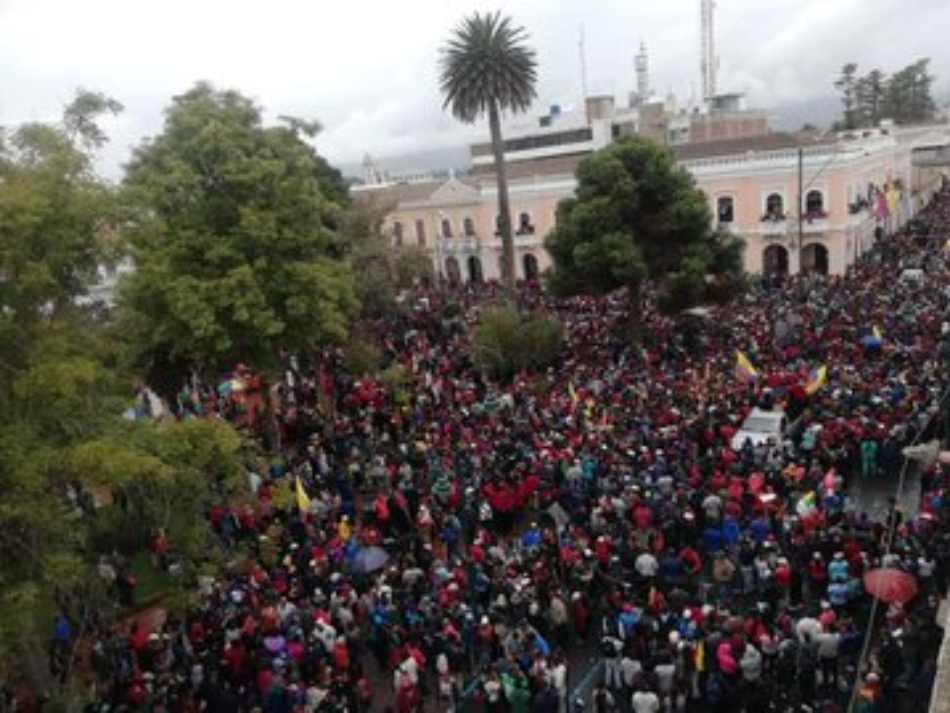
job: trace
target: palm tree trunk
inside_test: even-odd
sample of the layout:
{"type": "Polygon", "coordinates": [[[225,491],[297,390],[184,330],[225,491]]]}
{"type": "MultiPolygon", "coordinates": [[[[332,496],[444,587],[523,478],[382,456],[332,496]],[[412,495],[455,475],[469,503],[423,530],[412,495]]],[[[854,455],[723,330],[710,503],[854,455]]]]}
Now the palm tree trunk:
{"type": "Polygon", "coordinates": [[[502,279],[509,301],[515,303],[515,256],[506,166],[504,156],[504,148],[501,130],[499,109],[496,102],[492,102],[489,108],[489,121],[492,149],[494,157],[497,188],[500,229],[502,241],[502,279]]]}
{"type": "Polygon", "coordinates": [[[628,286],[628,337],[633,344],[640,344],[643,336],[643,293],[641,281],[633,281],[628,286]]]}

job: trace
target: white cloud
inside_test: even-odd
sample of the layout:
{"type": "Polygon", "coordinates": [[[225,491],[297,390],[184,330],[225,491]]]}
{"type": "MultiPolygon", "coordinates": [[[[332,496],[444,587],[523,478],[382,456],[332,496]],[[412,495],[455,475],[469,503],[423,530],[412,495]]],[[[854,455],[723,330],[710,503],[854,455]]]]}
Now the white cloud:
{"type": "MultiPolygon", "coordinates": [[[[317,143],[333,162],[358,161],[364,153],[383,156],[470,140],[474,129],[460,125],[442,111],[437,86],[437,52],[459,20],[473,10],[500,7],[528,29],[539,58],[538,106],[579,103],[581,96],[580,26],[584,27],[588,90],[623,95],[634,85],[633,58],[642,39],[649,46],[653,87],[664,95],[671,87],[684,96],[699,83],[699,2],[694,0],[647,4],[620,0],[508,0],[504,3],[467,0],[346,0],[342,2],[231,0],[0,0],[0,124],[53,118],[79,85],[104,91],[126,104],[126,115],[114,123],[109,162],[114,168],[127,159],[130,145],[160,129],[162,111],[172,97],[202,79],[241,90],[265,107],[269,116],[288,112],[320,120],[326,128],[317,143]]],[[[931,56],[935,73],[950,65],[950,50],[942,37],[950,22],[950,4],[940,0],[719,0],[716,14],[722,88],[748,91],[752,103],[762,106],[831,94],[834,77],[845,62],[855,61],[863,68],[896,69],[920,57],[931,56]]],[[[948,77],[941,77],[938,87],[945,91],[948,77]]]]}

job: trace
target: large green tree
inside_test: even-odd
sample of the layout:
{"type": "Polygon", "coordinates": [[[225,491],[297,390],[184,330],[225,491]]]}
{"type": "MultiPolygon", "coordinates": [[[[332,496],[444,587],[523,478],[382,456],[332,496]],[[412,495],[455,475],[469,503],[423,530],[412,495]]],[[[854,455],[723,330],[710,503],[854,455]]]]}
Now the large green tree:
{"type": "Polygon", "coordinates": [[[890,119],[899,124],[923,123],[933,120],[936,108],[932,95],[932,86],[935,78],[930,71],[930,59],[920,59],[889,76],[879,69],[875,69],[862,76],[857,74],[857,65],[853,63],[846,64],[834,86],[841,92],[843,119],[835,124],[838,129],[852,129],[878,126],[882,119],[890,119]]]}
{"type": "Polygon", "coordinates": [[[691,175],[676,165],[672,151],[643,137],[633,136],[622,139],[587,157],[578,167],[576,196],[562,201],[558,208],[556,229],[547,237],[546,246],[554,261],[549,281],[554,291],[563,294],[601,294],[625,287],[629,293],[631,323],[635,330],[640,326],[644,287],[649,283],[657,292],[662,305],[674,311],[711,299],[728,299],[741,285],[741,241],[735,236],[714,231],[709,206],[691,175]]]}
{"type": "Polygon", "coordinates": [[[258,106],[235,91],[220,91],[203,82],[175,99],[166,113],[163,133],[137,149],[127,171],[125,187],[131,214],[125,229],[131,240],[136,269],[120,287],[122,319],[142,365],[151,368],[173,367],[212,370],[245,361],[264,371],[274,365],[283,349],[304,350],[326,341],[343,339],[357,306],[351,273],[335,236],[341,209],[328,195],[338,194],[338,186],[327,178],[327,167],[306,140],[319,128],[311,122],[285,120],[281,126],[265,126],[258,106]]]}
{"type": "Polygon", "coordinates": [[[22,673],[36,695],[71,700],[69,666],[76,661],[76,648],[65,660],[66,674],[53,678],[47,652],[52,614],[59,605],[75,620],[77,635],[109,599],[95,566],[99,554],[121,546],[127,553],[143,548],[148,527],[166,527],[176,550],[190,559],[213,552],[211,534],[203,511],[212,498],[229,496],[239,473],[239,437],[228,424],[212,421],[177,424],[130,422],[120,418],[131,402],[133,380],[121,370],[120,350],[108,319],[76,303],[96,276],[96,266],[109,259],[118,227],[115,193],[93,170],[95,152],[107,139],[97,119],[120,108],[116,101],[97,93],[80,91],[57,123],[32,123],[0,132],[0,300],[0,642],[0,670],[22,673]],[[90,493],[114,490],[123,493],[123,506],[93,510],[90,493]]]}
{"type": "Polygon", "coordinates": [[[515,290],[515,256],[508,183],[501,126],[501,114],[506,111],[523,112],[528,110],[536,95],[535,86],[537,76],[535,52],[526,45],[527,35],[523,28],[515,26],[509,17],[503,17],[500,12],[481,14],[476,12],[462,21],[455,29],[451,38],[442,50],[440,65],[440,85],[444,98],[444,107],[449,108],[454,116],[466,123],[473,123],[482,115],[488,116],[498,195],[498,206],[502,244],[503,281],[510,294],[515,290]]]}
{"type": "Polygon", "coordinates": [[[65,109],[61,123],[56,124],[30,123],[5,131],[0,128],[0,310],[3,318],[12,317],[21,325],[36,319],[39,312],[61,309],[86,289],[102,259],[103,233],[108,229],[114,195],[110,186],[96,175],[93,169],[94,154],[90,149],[102,146],[105,138],[95,122],[105,113],[117,113],[121,108],[118,103],[98,93],[80,91],[65,109]]]}
{"type": "Polygon", "coordinates": [[[428,252],[420,246],[394,244],[393,237],[385,233],[383,226],[386,215],[392,210],[392,206],[378,199],[367,196],[361,196],[348,204],[341,221],[340,232],[342,241],[348,253],[354,274],[356,293],[361,305],[362,315],[371,318],[385,317],[398,310],[398,299],[401,292],[410,289],[420,283],[429,283],[433,278],[432,260],[428,252]]]}

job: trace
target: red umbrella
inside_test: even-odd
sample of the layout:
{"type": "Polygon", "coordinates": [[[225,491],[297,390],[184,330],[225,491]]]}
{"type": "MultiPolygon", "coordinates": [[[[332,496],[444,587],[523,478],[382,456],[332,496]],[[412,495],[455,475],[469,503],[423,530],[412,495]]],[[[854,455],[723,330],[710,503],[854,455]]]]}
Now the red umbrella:
{"type": "Polygon", "coordinates": [[[890,568],[879,568],[866,572],[863,579],[866,590],[873,596],[887,603],[905,603],[914,598],[918,590],[916,579],[911,575],[898,569],[890,568]]]}

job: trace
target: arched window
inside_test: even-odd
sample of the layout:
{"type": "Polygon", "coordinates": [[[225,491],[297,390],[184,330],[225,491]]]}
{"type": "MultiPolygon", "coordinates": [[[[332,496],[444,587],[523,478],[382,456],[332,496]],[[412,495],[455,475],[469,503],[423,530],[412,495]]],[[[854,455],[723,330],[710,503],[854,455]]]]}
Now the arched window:
{"type": "Polygon", "coordinates": [[[774,220],[772,221],[784,220],[785,216],[784,211],[784,202],[782,196],[777,193],[770,193],[766,199],[764,220],[774,220]]]}
{"type": "Polygon", "coordinates": [[[465,237],[473,237],[476,235],[475,226],[474,220],[470,217],[465,217],[463,221],[463,229],[465,237]]]}
{"type": "Polygon", "coordinates": [[[394,221],[393,228],[394,242],[397,247],[403,247],[404,234],[403,225],[401,221],[394,221]]]}
{"type": "Polygon", "coordinates": [[[807,218],[812,219],[826,217],[824,206],[824,198],[822,192],[818,190],[812,190],[807,193],[805,203],[805,213],[807,218]]]}
{"type": "Polygon", "coordinates": [[[425,221],[420,219],[416,221],[415,225],[417,242],[418,246],[422,247],[426,247],[426,234],[425,221]]]}
{"type": "Polygon", "coordinates": [[[717,210],[718,222],[721,224],[725,223],[728,224],[734,222],[734,199],[730,196],[720,196],[717,200],[717,210]]]}
{"type": "Polygon", "coordinates": [[[441,223],[441,234],[443,238],[452,238],[452,230],[451,221],[447,218],[442,218],[441,223]]]}
{"type": "Polygon", "coordinates": [[[538,280],[539,272],[538,260],[532,253],[526,253],[522,258],[524,279],[530,281],[538,280]]]}
{"type": "Polygon", "coordinates": [[[534,226],[531,221],[531,217],[529,213],[525,212],[521,212],[519,215],[518,222],[517,235],[532,235],[534,232],[534,226]]]}

